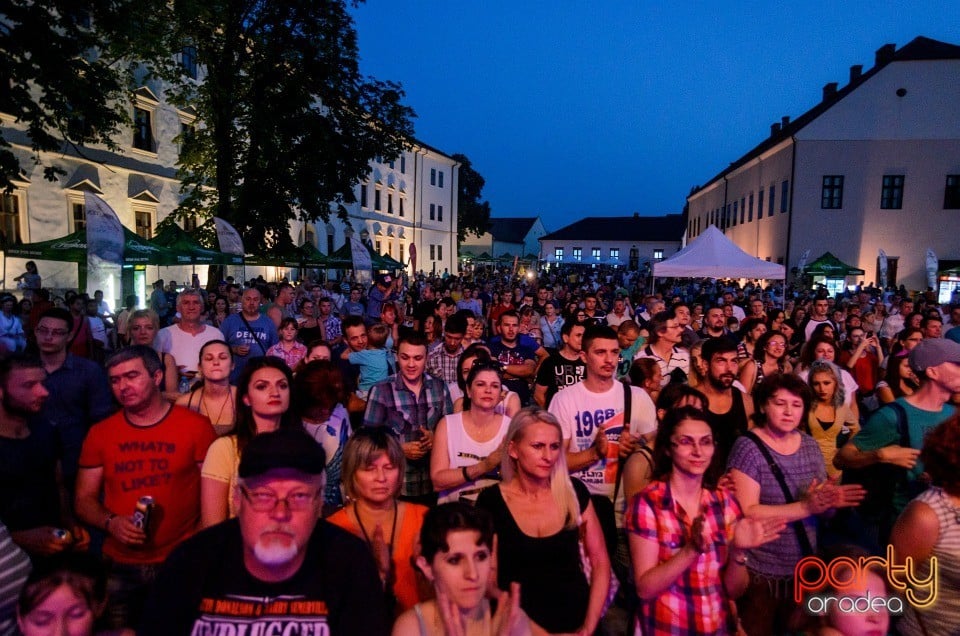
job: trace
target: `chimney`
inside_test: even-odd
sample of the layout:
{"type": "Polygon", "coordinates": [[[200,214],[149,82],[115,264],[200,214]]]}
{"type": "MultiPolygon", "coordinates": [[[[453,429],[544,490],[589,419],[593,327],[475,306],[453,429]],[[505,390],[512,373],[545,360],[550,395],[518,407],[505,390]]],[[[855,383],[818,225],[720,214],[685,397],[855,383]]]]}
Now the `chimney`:
{"type": "Polygon", "coordinates": [[[774,122],[771,126],[771,137],[773,137],[779,134],[781,127],[780,123],[779,123],[774,122]]]}
{"type": "Polygon", "coordinates": [[[891,43],[888,43],[876,50],[875,57],[875,66],[880,67],[892,61],[895,51],[895,44],[891,43]]]}
{"type": "Polygon", "coordinates": [[[784,129],[789,125],[790,121],[790,117],[788,116],[782,116],[781,119],[781,128],[784,129]]]}
{"type": "Polygon", "coordinates": [[[837,92],[838,82],[832,82],[824,85],[823,90],[823,100],[824,102],[828,101],[836,96],[837,92]]]}
{"type": "Polygon", "coordinates": [[[849,75],[850,84],[852,84],[860,79],[862,75],[863,66],[858,64],[859,65],[852,65],[850,68],[850,77],[849,75]]]}

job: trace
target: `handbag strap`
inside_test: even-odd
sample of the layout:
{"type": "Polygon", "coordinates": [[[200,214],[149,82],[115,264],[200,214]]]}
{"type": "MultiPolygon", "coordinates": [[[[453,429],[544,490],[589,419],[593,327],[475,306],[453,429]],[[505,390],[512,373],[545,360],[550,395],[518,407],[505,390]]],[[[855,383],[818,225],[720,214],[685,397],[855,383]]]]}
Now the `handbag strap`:
{"type": "MultiPolygon", "coordinates": [[[[787,504],[795,503],[796,501],[787,484],[782,470],[775,460],[762,440],[752,431],[748,431],[744,435],[753,441],[759,449],[781,489],[787,504]]],[[[809,556],[814,554],[814,550],[801,520],[796,520],[791,524],[795,532],[804,555],[809,556]]]]}
{"type": "Polygon", "coordinates": [[[264,355],[267,355],[267,350],[264,346],[259,337],[245,317],[241,312],[239,315],[241,319],[261,349],[264,355]]]}
{"type": "MultiPolygon", "coordinates": [[[[621,382],[624,393],[624,409],[623,413],[624,417],[623,424],[622,434],[627,433],[632,419],[632,386],[625,382],[621,382]]],[[[613,499],[615,505],[618,496],[622,480],[623,469],[623,465],[618,456],[618,462],[613,499]]]]}

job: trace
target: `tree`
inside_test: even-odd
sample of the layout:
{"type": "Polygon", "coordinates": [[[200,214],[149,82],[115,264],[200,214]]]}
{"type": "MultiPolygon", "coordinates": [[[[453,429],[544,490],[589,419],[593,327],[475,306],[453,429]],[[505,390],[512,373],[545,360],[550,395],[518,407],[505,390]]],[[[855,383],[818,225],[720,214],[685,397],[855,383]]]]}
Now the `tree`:
{"type": "Polygon", "coordinates": [[[460,164],[458,175],[459,188],[458,195],[458,241],[462,242],[466,239],[468,232],[478,236],[488,231],[490,218],[490,206],[488,202],[481,200],[481,193],[486,181],[478,172],[474,170],[468,157],[460,153],[452,155],[452,158],[460,164]]]}
{"type": "MultiPolygon", "coordinates": [[[[23,130],[37,164],[41,162],[41,152],[71,152],[84,155],[84,145],[99,144],[115,151],[119,149],[113,137],[129,122],[130,90],[137,59],[158,55],[161,39],[159,35],[167,18],[167,2],[163,0],[124,1],[120,0],[0,0],[0,94],[0,112],[10,115],[23,130]]],[[[0,191],[9,191],[22,169],[19,158],[11,148],[11,135],[0,130],[0,191]]],[[[44,169],[45,179],[56,180],[64,171],[48,164],[44,169]]],[[[15,139],[20,132],[11,132],[15,139]]]]}
{"type": "Polygon", "coordinates": [[[368,173],[370,159],[397,157],[411,136],[413,111],[402,103],[403,93],[399,85],[361,76],[359,71],[356,35],[344,2],[337,0],[182,0],[176,6],[176,23],[170,46],[185,42],[196,48],[197,61],[206,74],[199,83],[181,76],[170,100],[197,112],[197,128],[183,144],[179,174],[185,197],[174,218],[220,216],[237,227],[250,251],[290,248],[289,224],[293,219],[327,221],[333,211],[346,218],[345,204],[355,202],[354,187],[368,173]]]}

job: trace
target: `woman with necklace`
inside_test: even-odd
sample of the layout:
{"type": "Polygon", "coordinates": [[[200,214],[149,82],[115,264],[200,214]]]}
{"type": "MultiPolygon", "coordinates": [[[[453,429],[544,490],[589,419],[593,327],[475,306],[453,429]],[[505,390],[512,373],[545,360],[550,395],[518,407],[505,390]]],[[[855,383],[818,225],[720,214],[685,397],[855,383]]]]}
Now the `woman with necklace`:
{"type": "Polygon", "coordinates": [[[398,613],[405,611],[421,600],[413,565],[419,533],[428,507],[398,500],[405,467],[405,458],[399,441],[387,427],[361,428],[348,440],[343,454],[342,481],[349,503],[327,520],[365,541],[372,553],[380,572],[389,606],[394,607],[398,613]]]}
{"type": "Polygon", "coordinates": [[[293,387],[294,407],[302,422],[304,428],[323,448],[326,456],[323,516],[328,517],[343,506],[342,471],[343,453],[351,432],[348,412],[346,408],[346,393],[342,374],[338,364],[328,359],[312,361],[302,365],[296,374],[293,387]]]}
{"type": "Polygon", "coordinates": [[[431,459],[431,480],[441,503],[464,500],[474,501],[483,489],[497,483],[496,473],[501,461],[501,442],[510,423],[510,418],[495,411],[501,396],[502,370],[497,361],[474,359],[465,383],[464,411],[447,414],[437,425],[431,459]]]}
{"type": "Polygon", "coordinates": [[[670,412],[658,429],[654,453],[654,480],[629,502],[626,522],[637,592],[640,602],[639,621],[642,634],[734,634],[736,629],[729,602],[742,594],[749,582],[746,551],[776,538],[785,525],[778,519],[744,519],[736,501],[729,491],[717,489],[716,482],[723,467],[715,450],[713,427],[703,411],[691,406],[683,406],[670,412]]]}
{"type": "Polygon", "coordinates": [[[218,436],[226,435],[234,429],[235,415],[236,388],[229,385],[229,378],[233,368],[232,353],[228,344],[220,339],[205,343],[200,350],[198,368],[201,380],[194,384],[190,392],[177,398],[176,405],[185,407],[209,418],[218,436]]]}
{"type": "Polygon", "coordinates": [[[531,619],[550,633],[570,633],[586,636],[593,634],[602,615],[610,583],[610,564],[600,524],[585,486],[569,476],[563,451],[562,429],[555,416],[537,407],[527,407],[514,416],[504,439],[501,467],[503,482],[481,492],[476,505],[491,513],[498,536],[498,584],[501,589],[509,589],[512,583],[519,583],[522,590],[521,606],[531,619]],[[581,563],[581,534],[587,563],[581,563]],[[589,565],[590,575],[585,574],[584,565],[589,565]]]}
{"type": "Polygon", "coordinates": [[[519,606],[519,584],[512,584],[510,592],[500,592],[493,596],[488,594],[495,575],[493,554],[494,544],[494,530],[491,517],[484,511],[459,502],[438,505],[426,514],[420,536],[421,551],[416,565],[433,584],[436,598],[419,603],[399,617],[393,628],[392,636],[526,636],[531,634],[532,623],[519,606]]]}
{"type": "Polygon", "coordinates": [[[300,427],[300,423],[290,411],[290,392],[293,381],[292,373],[283,361],[274,357],[255,357],[250,360],[244,368],[239,378],[236,389],[236,425],[234,433],[217,439],[209,448],[201,470],[201,524],[205,528],[236,516],[235,502],[232,496],[237,484],[239,461],[246,445],[255,435],[284,428],[300,427]]]}
{"type": "Polygon", "coordinates": [[[828,479],[823,456],[816,442],[798,427],[807,419],[811,401],[810,389],[798,376],[781,374],[768,379],[760,386],[755,396],[757,407],[757,426],[734,442],[727,464],[730,470],[738,500],[745,516],[757,519],[781,519],[792,526],[776,539],[748,552],[749,586],[738,602],[739,615],[744,629],[748,634],[784,633],[790,630],[789,622],[796,607],[793,597],[794,566],[802,558],[816,553],[817,537],[817,518],[838,508],[857,506],[866,493],[860,485],[837,485],[836,481],[828,479]]]}

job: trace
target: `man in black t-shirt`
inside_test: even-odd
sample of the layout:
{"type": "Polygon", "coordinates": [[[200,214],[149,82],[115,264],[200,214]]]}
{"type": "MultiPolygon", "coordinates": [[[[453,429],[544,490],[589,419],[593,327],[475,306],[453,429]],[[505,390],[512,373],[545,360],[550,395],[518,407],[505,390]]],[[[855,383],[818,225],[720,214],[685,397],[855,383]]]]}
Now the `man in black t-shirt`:
{"type": "Polygon", "coordinates": [[[325,458],[322,448],[302,430],[283,429],[254,437],[244,449],[238,472],[239,479],[233,495],[239,516],[210,528],[186,541],[169,557],[155,584],[138,635],[203,634],[284,634],[377,635],[390,633],[383,588],[372,557],[362,541],[320,519],[325,458]]]}
{"type": "Polygon", "coordinates": [[[585,365],[581,357],[581,342],[586,327],[582,324],[571,320],[564,323],[561,329],[561,337],[563,344],[559,350],[551,354],[541,365],[538,371],[533,396],[534,402],[543,408],[548,408],[551,400],[557,392],[582,380],[585,374],[585,365]]]}

